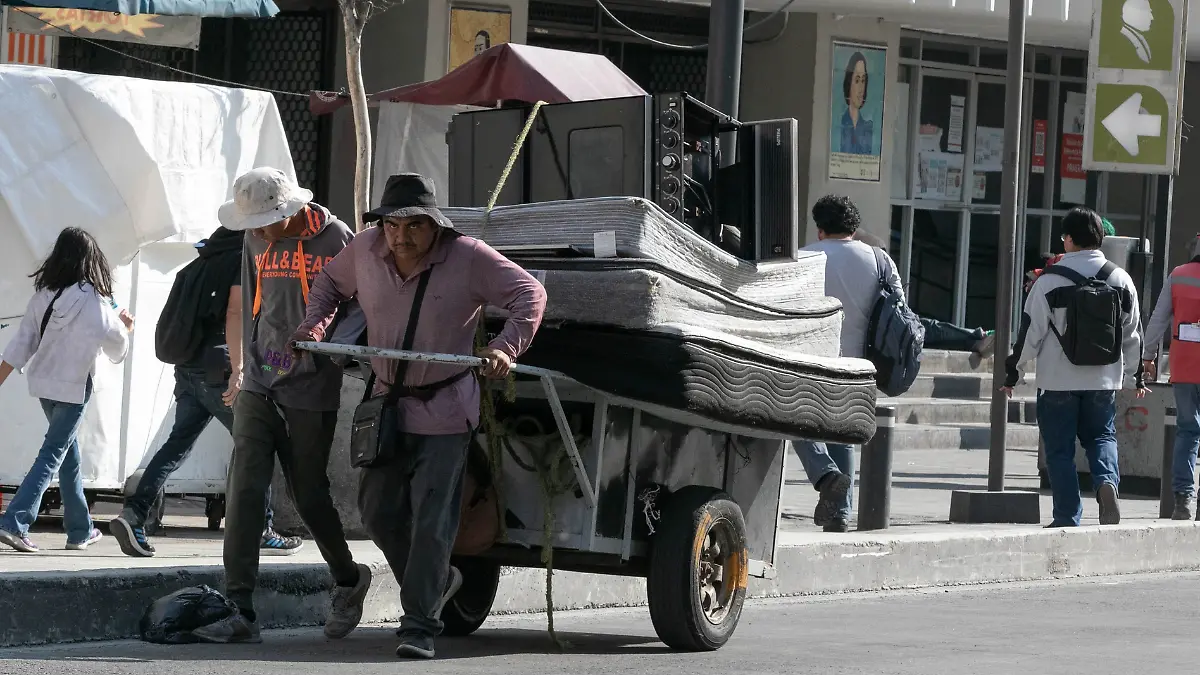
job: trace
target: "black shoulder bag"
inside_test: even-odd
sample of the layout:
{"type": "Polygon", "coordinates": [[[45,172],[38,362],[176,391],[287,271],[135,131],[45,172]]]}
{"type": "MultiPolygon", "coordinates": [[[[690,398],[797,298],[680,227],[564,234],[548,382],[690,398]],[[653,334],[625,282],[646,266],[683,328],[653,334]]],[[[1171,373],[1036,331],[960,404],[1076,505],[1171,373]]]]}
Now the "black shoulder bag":
{"type": "MultiPolygon", "coordinates": [[[[398,403],[404,390],[403,383],[410,361],[399,361],[392,385],[386,396],[371,396],[376,378],[373,369],[367,381],[363,402],[355,409],[350,444],[350,457],[352,466],[356,468],[367,468],[385,465],[391,460],[399,439],[400,425],[398,403]]],[[[421,308],[432,268],[423,271],[419,279],[401,349],[407,351],[412,349],[421,308]]]]}
{"type": "Polygon", "coordinates": [[[39,339],[43,338],[52,314],[53,307],[65,290],[65,288],[59,290],[52,299],[44,313],[40,326],[39,339]]]}

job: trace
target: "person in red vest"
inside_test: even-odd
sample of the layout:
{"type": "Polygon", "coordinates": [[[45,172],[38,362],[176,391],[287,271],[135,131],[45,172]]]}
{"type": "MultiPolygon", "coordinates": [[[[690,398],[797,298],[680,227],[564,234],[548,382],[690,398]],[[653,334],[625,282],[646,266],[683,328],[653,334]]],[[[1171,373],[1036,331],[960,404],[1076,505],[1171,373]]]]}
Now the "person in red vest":
{"type": "Polygon", "coordinates": [[[1147,374],[1154,378],[1160,348],[1169,326],[1171,329],[1170,378],[1176,401],[1177,421],[1172,475],[1175,503],[1172,520],[1191,520],[1195,491],[1195,467],[1200,440],[1200,235],[1193,246],[1193,256],[1190,261],[1174,269],[1165,282],[1147,328],[1143,358],[1147,374]]]}

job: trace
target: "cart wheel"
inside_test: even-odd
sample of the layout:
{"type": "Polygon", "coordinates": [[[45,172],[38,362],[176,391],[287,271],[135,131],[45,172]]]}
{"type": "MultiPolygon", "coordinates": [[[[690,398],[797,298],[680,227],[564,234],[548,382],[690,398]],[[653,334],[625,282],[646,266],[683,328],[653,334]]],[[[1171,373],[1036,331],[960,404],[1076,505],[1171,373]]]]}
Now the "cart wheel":
{"type": "Polygon", "coordinates": [[[470,635],[480,628],[489,615],[497,592],[500,575],[500,564],[483,558],[468,557],[452,559],[451,565],[459,569],[463,576],[463,584],[459,591],[448,600],[442,611],[441,619],[444,624],[443,634],[454,637],[462,637],[470,635]]]}
{"type": "Polygon", "coordinates": [[[663,513],[659,530],[653,537],[647,588],[650,613],[657,636],[672,649],[684,651],[711,651],[720,648],[732,635],[738,623],[747,591],[748,573],[748,553],[745,523],[741,508],[727,495],[714,487],[688,486],[670,496],[663,513]]]}
{"type": "Polygon", "coordinates": [[[220,530],[222,520],[224,519],[226,506],[225,497],[222,495],[208,498],[205,511],[208,519],[208,529],[212,531],[216,531],[220,530]]]}

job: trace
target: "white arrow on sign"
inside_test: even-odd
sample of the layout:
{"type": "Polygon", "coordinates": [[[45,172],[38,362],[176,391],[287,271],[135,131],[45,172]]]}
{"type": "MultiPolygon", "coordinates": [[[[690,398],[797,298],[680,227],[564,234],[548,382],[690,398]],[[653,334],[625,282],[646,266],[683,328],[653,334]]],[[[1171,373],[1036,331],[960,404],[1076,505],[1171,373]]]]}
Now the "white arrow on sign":
{"type": "Polygon", "coordinates": [[[1104,127],[1121,146],[1132,156],[1137,156],[1139,152],[1139,139],[1143,137],[1156,138],[1162,135],[1162,116],[1149,114],[1141,109],[1142,93],[1134,93],[1101,122],[1104,127]]]}

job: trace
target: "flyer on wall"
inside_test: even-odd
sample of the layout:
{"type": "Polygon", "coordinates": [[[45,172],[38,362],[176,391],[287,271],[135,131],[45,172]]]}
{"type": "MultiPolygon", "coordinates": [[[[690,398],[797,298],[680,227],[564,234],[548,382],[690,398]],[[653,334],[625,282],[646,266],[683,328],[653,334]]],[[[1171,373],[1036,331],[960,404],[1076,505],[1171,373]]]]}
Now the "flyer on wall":
{"type": "Polygon", "coordinates": [[[876,182],[880,181],[886,74],[886,47],[839,41],[833,41],[832,65],[829,172],[830,178],[876,182]]]}
{"type": "Polygon", "coordinates": [[[1086,109],[1086,99],[1082,93],[1068,92],[1063,108],[1063,131],[1061,141],[1060,172],[1060,202],[1075,204],[1084,204],[1086,200],[1087,173],[1082,167],[1086,109]]]}

